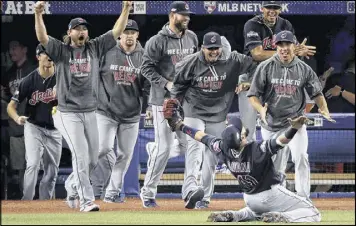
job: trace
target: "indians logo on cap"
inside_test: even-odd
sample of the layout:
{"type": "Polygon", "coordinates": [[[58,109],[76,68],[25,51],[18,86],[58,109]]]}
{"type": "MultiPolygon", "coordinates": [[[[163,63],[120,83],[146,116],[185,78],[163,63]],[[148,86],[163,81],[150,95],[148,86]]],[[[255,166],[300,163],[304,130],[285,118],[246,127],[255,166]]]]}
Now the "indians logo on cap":
{"type": "Polygon", "coordinates": [[[128,20],[127,25],[128,26],[132,26],[133,22],[132,20],[128,20]]]}
{"type": "Polygon", "coordinates": [[[216,41],[216,36],[214,35],[210,40],[211,43],[215,43],[216,41]]]}
{"type": "Polygon", "coordinates": [[[216,1],[204,1],[204,8],[210,15],[216,8],[216,1]]]}
{"type": "Polygon", "coordinates": [[[80,18],[77,20],[81,23],[84,22],[84,19],[80,18]]]}
{"type": "Polygon", "coordinates": [[[188,10],[189,10],[189,7],[187,3],[185,5],[185,9],[188,10]]]}
{"type": "Polygon", "coordinates": [[[281,38],[284,38],[282,39],[286,38],[287,34],[288,33],[284,33],[281,35],[281,38]]]}

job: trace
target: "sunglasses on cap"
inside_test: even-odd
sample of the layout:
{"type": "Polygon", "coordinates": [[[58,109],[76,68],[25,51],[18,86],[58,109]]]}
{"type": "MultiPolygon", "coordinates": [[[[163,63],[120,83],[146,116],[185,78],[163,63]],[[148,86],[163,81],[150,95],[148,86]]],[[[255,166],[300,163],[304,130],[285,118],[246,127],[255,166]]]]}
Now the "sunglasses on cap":
{"type": "Polygon", "coordinates": [[[219,47],[212,47],[210,48],[206,48],[210,51],[214,51],[219,49],[219,47]]]}
{"type": "Polygon", "coordinates": [[[270,6],[264,6],[264,8],[272,10],[278,10],[282,8],[280,6],[276,6],[272,5],[270,6]]]}

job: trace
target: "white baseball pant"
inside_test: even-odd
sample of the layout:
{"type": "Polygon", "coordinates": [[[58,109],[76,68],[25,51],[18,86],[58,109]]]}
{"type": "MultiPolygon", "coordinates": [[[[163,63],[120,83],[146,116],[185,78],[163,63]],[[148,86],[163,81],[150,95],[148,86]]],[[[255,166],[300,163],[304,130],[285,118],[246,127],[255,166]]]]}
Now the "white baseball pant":
{"type": "Polygon", "coordinates": [[[185,153],[187,145],[186,142],[186,135],[180,132],[172,132],[165,119],[163,113],[163,106],[152,105],[153,121],[154,126],[155,142],[156,143],[155,147],[151,153],[149,153],[149,158],[147,164],[147,171],[146,173],[143,187],[141,189],[141,197],[144,199],[155,199],[157,192],[157,187],[160,179],[166,167],[169,157],[171,149],[178,149],[174,152],[185,153]],[[179,142],[174,143],[175,133],[179,142]]]}
{"type": "MultiPolygon", "coordinates": [[[[282,150],[272,157],[276,170],[284,174],[287,166],[287,160],[288,162],[290,151],[292,155],[292,160],[295,165],[295,188],[298,195],[309,199],[310,193],[310,168],[307,151],[308,147],[308,138],[306,126],[305,124],[295,135],[286,147],[282,150]]],[[[285,129],[275,132],[269,131],[261,127],[261,132],[263,140],[266,140],[277,137],[285,131],[285,129]]]]}
{"type": "Polygon", "coordinates": [[[59,130],[71,150],[72,156],[72,165],[73,171],[69,176],[65,182],[65,188],[69,197],[74,197],[79,196],[80,208],[85,208],[85,206],[90,205],[95,199],[92,187],[89,179],[91,173],[98,161],[98,151],[99,147],[98,142],[98,130],[96,116],[94,111],[81,113],[65,112],[61,112],[57,110],[53,117],[55,127],[59,130]]]}
{"type": "MultiPolygon", "coordinates": [[[[211,152],[203,143],[199,142],[188,136],[187,137],[188,147],[185,156],[185,163],[184,182],[182,188],[182,198],[185,199],[190,191],[195,191],[201,184],[204,191],[204,196],[203,200],[209,202],[214,190],[215,169],[218,162],[218,158],[216,154],[211,152]],[[200,169],[201,166],[202,168],[200,184],[198,182],[198,176],[200,169]]],[[[201,131],[205,131],[205,133],[213,135],[221,138],[221,134],[226,127],[225,121],[217,123],[206,122],[202,120],[195,118],[186,117],[184,120],[184,124],[191,127],[201,131]]]]}
{"type": "Polygon", "coordinates": [[[24,187],[22,200],[33,200],[35,192],[40,164],[41,159],[43,158],[43,168],[44,172],[39,187],[39,200],[47,200],[52,198],[57,178],[59,167],[62,150],[62,136],[58,130],[49,130],[33,124],[27,121],[24,126],[24,136],[26,151],[26,169],[24,177],[24,187]]]}

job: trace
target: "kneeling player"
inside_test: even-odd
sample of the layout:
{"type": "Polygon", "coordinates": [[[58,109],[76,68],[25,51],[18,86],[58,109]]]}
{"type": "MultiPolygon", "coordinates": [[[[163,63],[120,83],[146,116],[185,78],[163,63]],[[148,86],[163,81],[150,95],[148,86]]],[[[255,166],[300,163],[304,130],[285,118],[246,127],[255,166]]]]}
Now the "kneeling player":
{"type": "Polygon", "coordinates": [[[210,150],[218,155],[238,181],[244,193],[244,199],[246,207],[238,211],[230,211],[214,212],[208,217],[208,221],[219,222],[231,222],[261,220],[265,222],[319,222],[321,219],[321,215],[317,208],[310,202],[304,198],[292,193],[281,185],[283,178],[281,174],[275,170],[271,157],[281,150],[289,142],[308,119],[304,116],[300,116],[294,119],[289,119],[291,126],[285,132],[275,139],[247,142],[248,131],[244,128],[240,119],[236,118],[230,119],[227,127],[222,133],[221,139],[190,127],[183,124],[182,111],[179,102],[174,99],[168,99],[163,103],[164,115],[173,131],[179,130],[197,140],[208,146],[210,150]]]}

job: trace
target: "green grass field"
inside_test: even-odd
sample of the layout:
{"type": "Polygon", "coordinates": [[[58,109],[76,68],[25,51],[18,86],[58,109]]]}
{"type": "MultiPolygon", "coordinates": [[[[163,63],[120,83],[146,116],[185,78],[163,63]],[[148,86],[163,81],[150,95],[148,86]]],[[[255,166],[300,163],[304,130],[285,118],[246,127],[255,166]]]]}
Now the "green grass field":
{"type": "MultiPolygon", "coordinates": [[[[74,213],[42,214],[2,214],[2,225],[16,224],[25,225],[33,225],[37,224],[48,225],[75,225],[80,224],[84,225],[99,224],[125,224],[123,225],[132,224],[138,224],[145,225],[150,224],[154,225],[175,224],[193,225],[212,224],[221,224],[219,223],[214,223],[206,222],[206,220],[211,211],[193,211],[195,212],[184,211],[114,211],[109,212],[76,213],[74,213]]],[[[313,224],[325,225],[328,224],[337,225],[350,224],[355,225],[355,211],[352,210],[348,211],[330,210],[328,211],[322,211],[322,222],[313,224]]],[[[266,224],[265,222],[253,222],[229,223],[232,224],[266,224]]]]}

